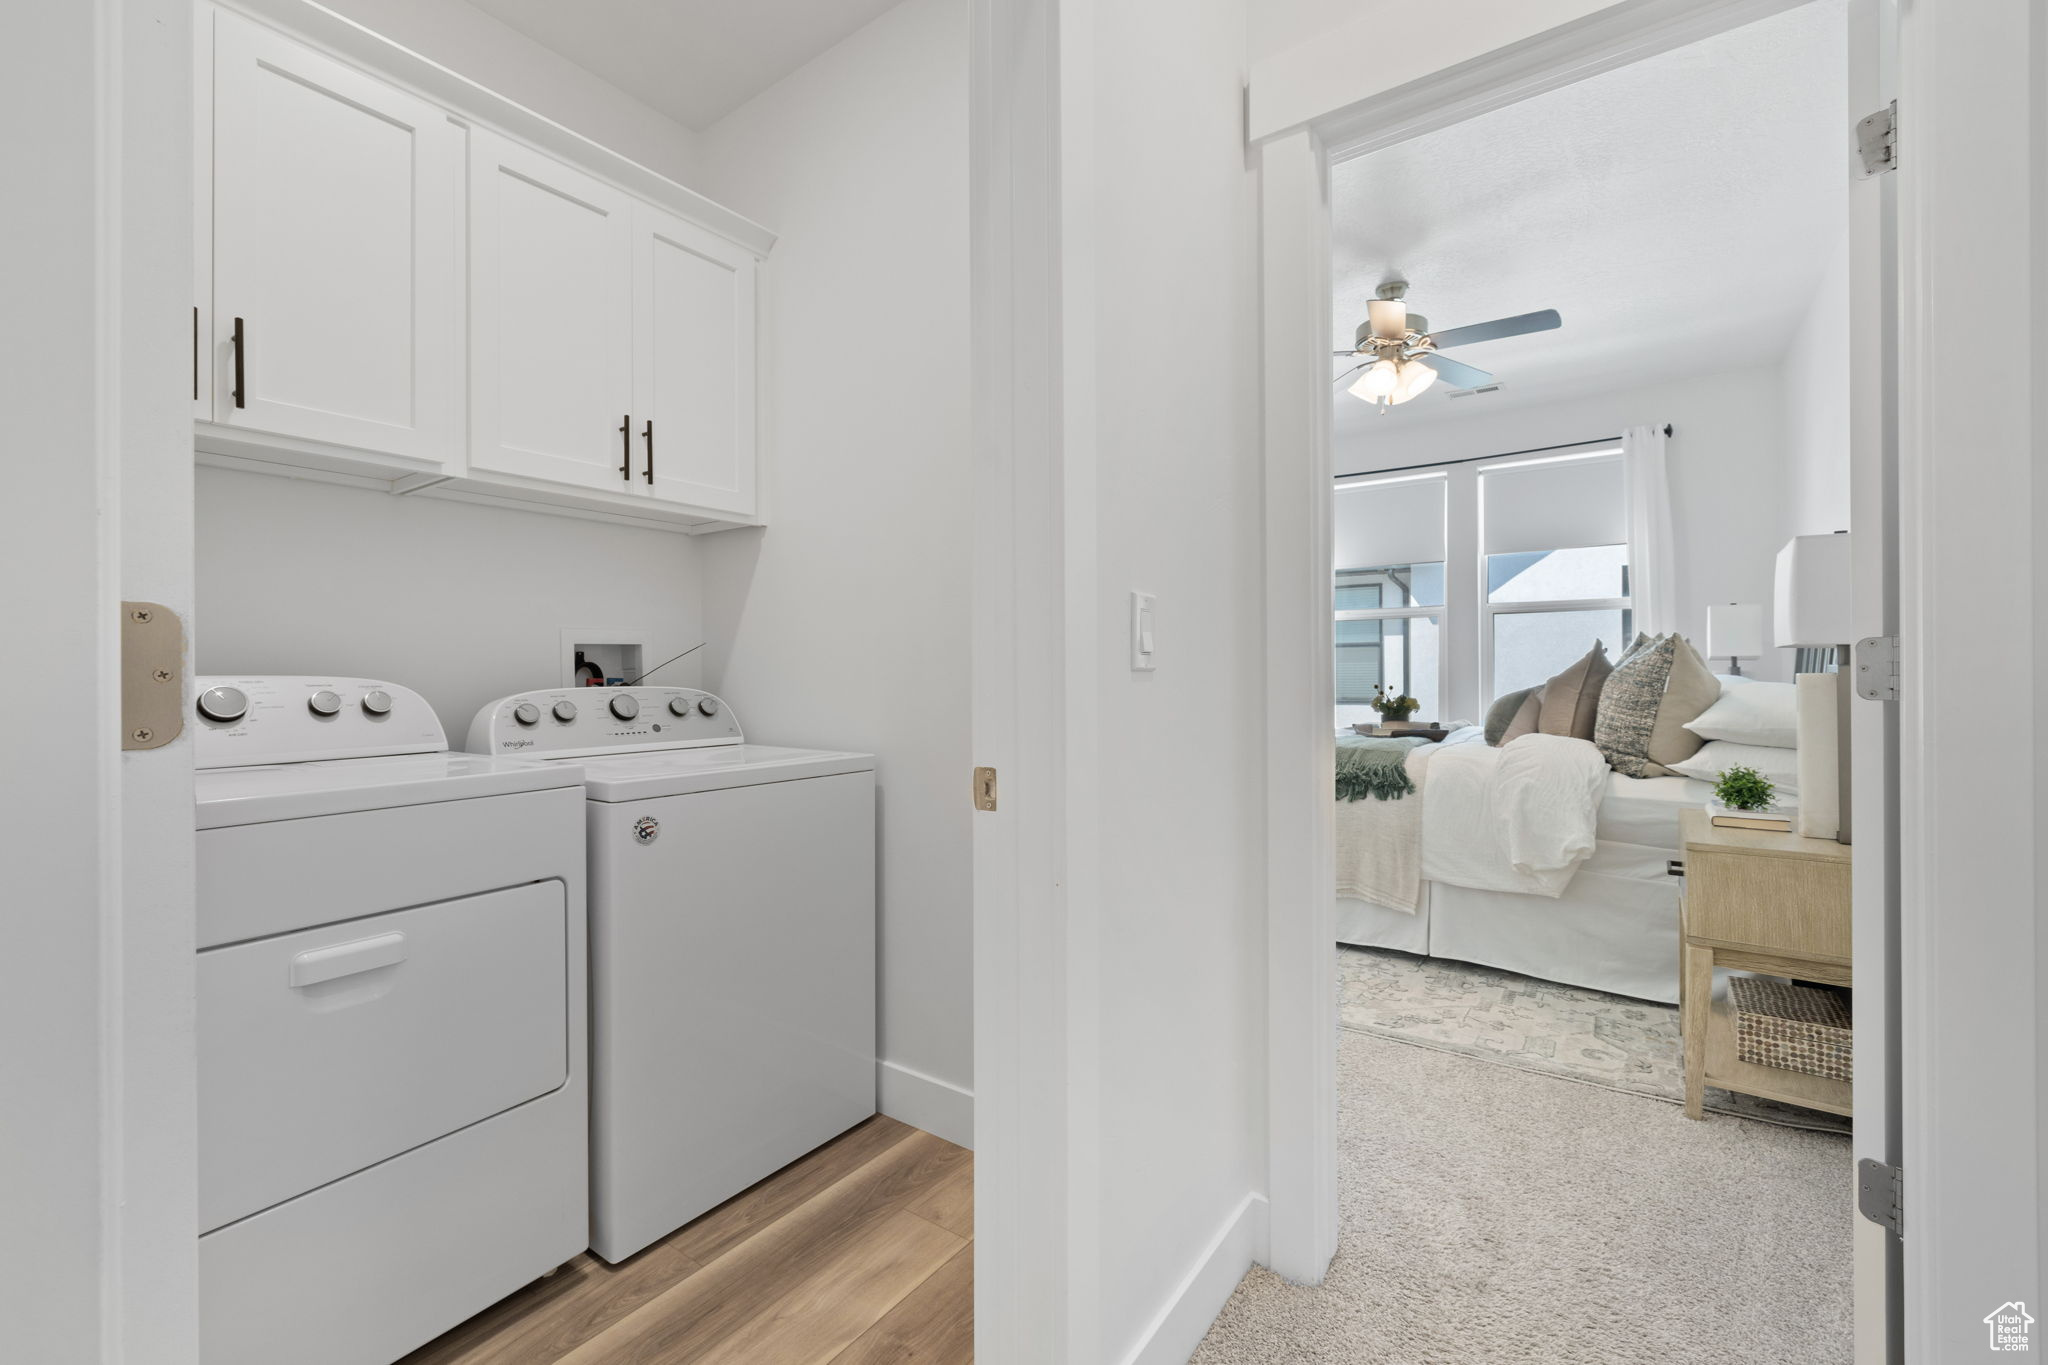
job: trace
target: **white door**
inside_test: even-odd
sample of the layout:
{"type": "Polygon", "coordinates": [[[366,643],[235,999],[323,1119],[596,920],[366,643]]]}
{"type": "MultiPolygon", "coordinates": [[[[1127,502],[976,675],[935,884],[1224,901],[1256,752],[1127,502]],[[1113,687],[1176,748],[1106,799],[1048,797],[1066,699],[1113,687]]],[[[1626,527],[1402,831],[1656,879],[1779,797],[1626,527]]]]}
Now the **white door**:
{"type": "Polygon", "coordinates": [[[635,419],[640,425],[636,482],[658,499],[744,516],[755,512],[755,257],[745,249],[650,206],[635,209],[634,264],[635,340],[635,419]]]}
{"type": "Polygon", "coordinates": [[[624,193],[502,137],[480,129],[470,133],[470,266],[471,466],[479,469],[616,492],[632,492],[637,485],[632,418],[632,203],[624,193]]]}
{"type": "Polygon", "coordinates": [[[436,462],[459,457],[462,419],[456,218],[461,171],[461,131],[433,106],[237,16],[214,13],[212,409],[219,423],[436,462]]]}

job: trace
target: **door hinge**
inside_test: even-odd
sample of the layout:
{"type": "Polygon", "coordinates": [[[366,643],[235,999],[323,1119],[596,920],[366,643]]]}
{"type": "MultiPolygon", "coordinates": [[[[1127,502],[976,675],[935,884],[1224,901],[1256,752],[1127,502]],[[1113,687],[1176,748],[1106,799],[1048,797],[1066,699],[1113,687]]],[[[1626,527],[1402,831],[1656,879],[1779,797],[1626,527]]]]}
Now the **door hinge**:
{"type": "Polygon", "coordinates": [[[165,746],[181,734],[184,721],[182,694],[184,640],[181,621],[177,614],[158,603],[130,601],[121,603],[121,747],[125,750],[147,750],[165,746]]]}
{"type": "Polygon", "coordinates": [[[1899,636],[1865,637],[1856,643],[1854,653],[1855,683],[1858,696],[1866,700],[1899,701],[1899,636]]]}
{"type": "Polygon", "coordinates": [[[989,812],[996,811],[998,807],[997,784],[997,770],[993,767],[976,767],[973,776],[973,802],[975,810],[989,812]]]}
{"type": "Polygon", "coordinates": [[[1858,1209],[1864,1217],[1888,1230],[1895,1236],[1903,1237],[1903,1178],[1901,1168],[1865,1157],[1858,1164],[1858,1209]]]}
{"type": "Polygon", "coordinates": [[[1856,145],[1864,178],[1870,178],[1897,169],[1897,101],[1893,100],[1885,107],[1861,119],[1855,127],[1856,145]]]}

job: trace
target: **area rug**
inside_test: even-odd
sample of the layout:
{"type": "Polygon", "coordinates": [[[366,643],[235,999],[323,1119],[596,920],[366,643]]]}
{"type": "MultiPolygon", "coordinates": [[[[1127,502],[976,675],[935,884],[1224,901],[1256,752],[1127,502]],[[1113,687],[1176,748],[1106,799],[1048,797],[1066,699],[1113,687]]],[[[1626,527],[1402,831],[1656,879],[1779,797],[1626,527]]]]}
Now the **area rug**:
{"type": "Polygon", "coordinates": [[[1298,1287],[1256,1268],[1238,1287],[1190,1365],[1847,1365],[1851,1360],[1851,1157],[1846,1137],[1755,1123],[1687,1121],[1678,1110],[1617,1089],[1562,1083],[1554,1077],[1352,1031],[1339,1035],[1341,1241],[1329,1274],[1319,1288],[1298,1287]]]}
{"type": "MultiPolygon", "coordinates": [[[[1467,1055],[1588,1084],[1608,1087],[1676,1104],[1684,1102],[1683,1064],[1677,1007],[1549,982],[1470,964],[1391,951],[1339,945],[1340,1019],[1346,1028],[1467,1055]]],[[[1766,1122],[1827,1132],[1849,1132],[1849,1120],[1821,1112],[1709,1088],[1703,1101],[1708,1110],[1766,1122]]]]}

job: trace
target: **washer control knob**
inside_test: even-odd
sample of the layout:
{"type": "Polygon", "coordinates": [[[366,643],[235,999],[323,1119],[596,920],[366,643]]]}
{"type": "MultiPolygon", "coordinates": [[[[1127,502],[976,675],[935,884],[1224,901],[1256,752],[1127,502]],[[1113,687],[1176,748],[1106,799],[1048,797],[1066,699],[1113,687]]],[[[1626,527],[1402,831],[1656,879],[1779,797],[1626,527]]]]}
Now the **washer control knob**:
{"type": "Polygon", "coordinates": [[[341,697],[331,689],[322,689],[309,698],[308,703],[309,708],[314,714],[325,717],[337,715],[341,708],[341,697]]]}
{"type": "Polygon", "coordinates": [[[719,703],[715,698],[707,696],[697,702],[697,709],[705,716],[715,716],[719,710],[719,703]]]}
{"type": "Polygon", "coordinates": [[[208,689],[199,696],[197,705],[200,713],[206,719],[221,723],[236,722],[246,716],[248,709],[248,698],[242,690],[229,686],[221,686],[208,689]]]}
{"type": "Polygon", "coordinates": [[[566,700],[556,701],[552,708],[552,714],[558,722],[567,723],[571,722],[576,718],[577,708],[573,702],[566,700]]]}
{"type": "Polygon", "coordinates": [[[682,696],[671,697],[668,706],[669,711],[675,716],[687,718],[692,710],[692,702],[688,697],[682,696]]]}
{"type": "Polygon", "coordinates": [[[381,689],[372,689],[364,694],[360,703],[363,710],[373,716],[383,716],[388,714],[392,707],[392,700],[389,694],[381,689]]]}
{"type": "Polygon", "coordinates": [[[515,721],[522,727],[530,727],[538,724],[541,717],[540,709],[531,702],[523,702],[514,707],[512,714],[515,721]]]}
{"type": "Polygon", "coordinates": [[[629,694],[622,694],[610,700],[609,709],[614,717],[622,721],[630,721],[637,717],[639,710],[637,699],[629,694]]]}

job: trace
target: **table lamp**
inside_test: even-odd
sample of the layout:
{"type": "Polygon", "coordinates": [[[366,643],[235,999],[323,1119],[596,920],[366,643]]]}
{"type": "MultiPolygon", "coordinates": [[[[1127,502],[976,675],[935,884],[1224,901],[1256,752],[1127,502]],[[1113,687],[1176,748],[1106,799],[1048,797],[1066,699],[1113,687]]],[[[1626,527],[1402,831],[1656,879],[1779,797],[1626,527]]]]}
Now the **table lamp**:
{"type": "Polygon", "coordinates": [[[1730,659],[1729,673],[1734,676],[1741,676],[1739,658],[1759,658],[1763,651],[1762,608],[1760,604],[1743,604],[1709,605],[1707,627],[1708,655],[1715,658],[1726,656],[1730,659]]]}

